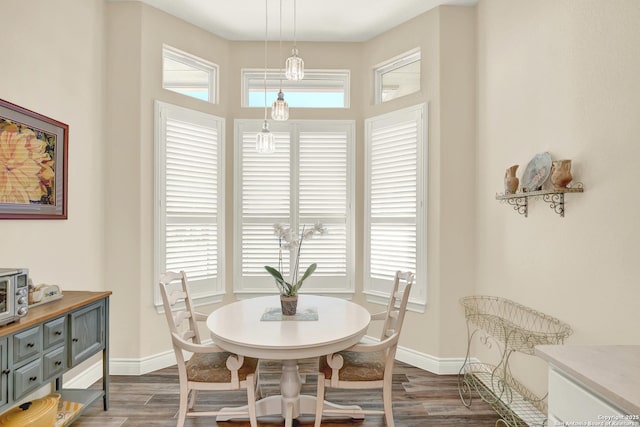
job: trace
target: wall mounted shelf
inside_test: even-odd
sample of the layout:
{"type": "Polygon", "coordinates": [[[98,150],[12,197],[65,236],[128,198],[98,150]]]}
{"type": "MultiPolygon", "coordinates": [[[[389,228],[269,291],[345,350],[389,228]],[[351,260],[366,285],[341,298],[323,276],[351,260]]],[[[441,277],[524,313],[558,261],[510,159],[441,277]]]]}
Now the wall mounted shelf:
{"type": "Polygon", "coordinates": [[[513,207],[513,209],[523,216],[528,217],[528,203],[529,198],[541,197],[549,206],[554,212],[563,217],[565,212],[564,205],[564,195],[567,193],[581,193],[584,191],[582,183],[578,183],[573,187],[569,187],[561,189],[557,189],[541,190],[529,192],[523,192],[512,194],[496,194],[496,199],[505,202],[513,207]]]}

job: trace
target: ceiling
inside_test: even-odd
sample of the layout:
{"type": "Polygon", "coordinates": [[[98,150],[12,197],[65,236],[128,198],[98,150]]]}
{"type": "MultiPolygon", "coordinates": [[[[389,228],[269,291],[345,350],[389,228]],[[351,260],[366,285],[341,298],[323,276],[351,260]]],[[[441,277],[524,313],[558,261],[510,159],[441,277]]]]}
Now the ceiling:
{"type": "MultiPolygon", "coordinates": [[[[439,5],[474,5],[478,0],[296,0],[297,16],[296,21],[297,33],[296,37],[298,41],[329,41],[356,42],[368,40],[439,5]]],[[[279,0],[138,0],[193,24],[229,40],[264,40],[265,24],[265,2],[268,2],[269,39],[278,40],[279,0]]],[[[282,22],[283,40],[293,40],[293,12],[294,0],[282,0],[283,16],[282,22]]]]}

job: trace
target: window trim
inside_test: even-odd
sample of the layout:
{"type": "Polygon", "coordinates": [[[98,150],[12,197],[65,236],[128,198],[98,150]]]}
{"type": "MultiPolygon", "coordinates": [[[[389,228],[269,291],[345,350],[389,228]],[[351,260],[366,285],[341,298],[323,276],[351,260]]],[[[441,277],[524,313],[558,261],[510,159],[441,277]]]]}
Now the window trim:
{"type": "Polygon", "coordinates": [[[410,50],[374,66],[374,88],[375,104],[382,104],[420,91],[421,89],[407,94],[384,101],[382,99],[383,88],[382,85],[382,78],[384,74],[402,67],[411,63],[421,61],[421,50],[419,47],[410,50]]]}
{"type": "Polygon", "coordinates": [[[388,294],[383,292],[371,289],[370,265],[371,223],[371,199],[370,195],[371,187],[370,163],[371,155],[371,137],[373,124],[377,122],[403,120],[410,114],[420,112],[418,123],[416,194],[416,273],[416,279],[408,304],[408,310],[424,313],[428,300],[427,296],[428,286],[428,270],[427,266],[428,258],[427,247],[428,239],[427,216],[428,188],[428,104],[423,103],[414,106],[405,108],[365,119],[364,158],[364,199],[363,278],[363,293],[368,302],[384,305],[388,303],[388,294]]]}
{"type": "Polygon", "coordinates": [[[225,165],[225,119],[214,115],[155,100],[154,105],[154,205],[153,213],[154,217],[153,303],[158,313],[163,312],[163,305],[158,285],[161,271],[164,267],[163,255],[165,248],[163,235],[166,225],[165,216],[160,214],[160,208],[165,205],[164,188],[166,181],[165,163],[166,135],[163,116],[170,115],[187,115],[195,121],[215,121],[218,128],[218,189],[217,193],[218,199],[217,221],[218,233],[217,239],[218,253],[218,275],[213,289],[203,289],[191,282],[192,289],[191,294],[195,306],[199,306],[222,302],[226,291],[225,267],[226,263],[225,254],[225,190],[226,186],[225,165]]]}
{"type": "MultiPolygon", "coordinates": [[[[344,89],[344,106],[340,107],[290,107],[293,108],[320,108],[324,109],[329,108],[342,109],[346,109],[350,108],[350,70],[346,69],[305,69],[305,78],[301,81],[289,82],[282,78],[282,71],[278,69],[267,69],[267,81],[274,80],[283,80],[283,85],[292,84],[305,89],[304,82],[313,79],[321,79],[331,81],[341,81],[344,89]]],[[[241,71],[241,108],[259,108],[263,110],[264,106],[249,106],[249,81],[255,78],[264,81],[264,68],[243,68],[241,71]]],[[[268,91],[271,89],[277,92],[279,88],[267,86],[268,91]]],[[[286,89],[284,91],[286,98],[286,89]]]]}
{"type": "Polygon", "coordinates": [[[178,94],[212,104],[219,104],[219,66],[214,63],[197,56],[168,45],[163,44],[162,51],[162,88],[178,94]],[[208,100],[204,100],[175,91],[165,86],[164,63],[164,58],[167,58],[207,73],[209,77],[208,82],[208,100]]]}
{"type": "MultiPolygon", "coordinates": [[[[356,251],[355,234],[355,188],[357,176],[355,172],[356,160],[355,155],[356,133],[356,120],[289,120],[285,122],[269,121],[271,132],[282,132],[288,129],[292,132],[298,133],[308,126],[316,126],[320,123],[325,126],[324,130],[330,131],[334,128],[341,130],[347,129],[347,200],[346,243],[347,263],[346,284],[345,288],[334,288],[328,291],[324,290],[313,289],[314,294],[340,296],[351,298],[355,295],[356,267],[355,255],[356,251]]],[[[242,244],[241,240],[242,212],[241,186],[242,172],[241,162],[242,140],[242,132],[249,128],[259,130],[263,124],[263,119],[234,119],[234,210],[235,216],[233,231],[233,272],[235,279],[233,285],[233,292],[236,297],[245,298],[278,293],[276,286],[266,289],[262,287],[244,286],[242,278],[242,244]]],[[[292,206],[292,215],[298,215],[297,200],[297,192],[293,191],[292,204],[296,199],[296,206],[292,206]]],[[[297,142],[290,153],[296,156],[296,163],[293,167],[297,168],[299,145],[297,142]]],[[[309,288],[306,281],[300,293],[305,293],[309,288]]],[[[297,176],[293,176],[290,184],[297,182],[297,176]]],[[[278,249],[274,237],[274,252],[278,249]]]]}

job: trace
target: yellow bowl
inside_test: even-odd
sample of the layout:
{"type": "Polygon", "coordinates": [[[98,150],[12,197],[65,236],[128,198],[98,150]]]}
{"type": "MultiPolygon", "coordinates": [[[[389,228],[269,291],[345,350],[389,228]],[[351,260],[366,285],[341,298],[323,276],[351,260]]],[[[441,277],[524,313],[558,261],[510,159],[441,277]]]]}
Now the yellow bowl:
{"type": "Polygon", "coordinates": [[[4,413],[0,417],[0,426],[21,427],[27,426],[32,427],[51,427],[55,425],[57,415],[58,405],[61,395],[57,393],[52,394],[30,402],[27,402],[4,413]]]}

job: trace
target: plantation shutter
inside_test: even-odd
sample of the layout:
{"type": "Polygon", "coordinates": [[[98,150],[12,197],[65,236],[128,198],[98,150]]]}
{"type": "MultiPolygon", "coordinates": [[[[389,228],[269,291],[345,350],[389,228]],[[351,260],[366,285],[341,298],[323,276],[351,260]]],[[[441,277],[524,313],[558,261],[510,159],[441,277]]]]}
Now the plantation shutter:
{"type": "Polygon", "coordinates": [[[331,132],[311,132],[301,131],[299,135],[299,223],[307,228],[312,227],[315,222],[321,222],[327,229],[327,233],[320,237],[316,236],[304,242],[300,259],[301,273],[311,263],[316,262],[318,267],[314,275],[321,276],[346,277],[347,271],[347,222],[349,205],[348,192],[348,174],[347,165],[348,139],[345,131],[331,132]]]}
{"type": "MultiPolygon", "coordinates": [[[[273,224],[280,223],[290,226],[291,195],[290,136],[285,132],[274,132],[276,140],[276,152],[268,155],[256,153],[256,132],[242,132],[241,197],[242,226],[241,239],[241,266],[242,276],[249,277],[266,276],[265,265],[277,266],[278,260],[278,241],[274,235],[273,224]]],[[[283,254],[286,269],[288,272],[288,253],[283,254]]]]}
{"type": "Polygon", "coordinates": [[[159,126],[156,179],[158,203],[156,210],[156,239],[158,239],[157,274],[161,274],[165,271],[186,271],[194,298],[202,297],[219,293],[223,287],[220,271],[222,252],[223,215],[221,208],[223,175],[221,149],[223,125],[222,119],[203,113],[158,102],[159,126]]]}
{"type": "MultiPolygon", "coordinates": [[[[271,132],[276,136],[276,152],[267,155],[257,153],[255,147],[256,134],[262,124],[255,121],[237,121],[236,126],[236,208],[242,215],[236,226],[236,263],[234,267],[237,273],[234,285],[237,292],[278,292],[273,279],[264,269],[265,265],[278,266],[278,240],[274,234],[273,225],[279,223],[291,228],[294,235],[299,236],[303,229],[308,230],[319,222],[327,229],[327,233],[304,241],[301,251],[299,269],[302,273],[312,263],[317,263],[318,267],[314,274],[304,282],[302,292],[344,292],[353,289],[350,200],[352,196],[352,159],[353,123],[313,121],[277,123],[270,123],[271,132]]],[[[283,250],[281,271],[287,280],[290,275],[290,260],[295,251],[283,250]]]]}
{"type": "Polygon", "coordinates": [[[173,271],[185,271],[191,280],[215,278],[218,272],[217,255],[217,243],[218,185],[217,170],[218,154],[217,150],[218,140],[218,132],[216,128],[202,126],[168,118],[166,124],[167,133],[166,152],[166,227],[165,231],[166,241],[166,269],[173,271]]]}
{"type": "Polygon", "coordinates": [[[417,250],[417,213],[418,151],[420,110],[395,114],[380,120],[373,119],[369,122],[368,155],[368,203],[369,241],[368,274],[371,279],[391,280],[397,270],[417,272],[416,266],[417,250]]]}

